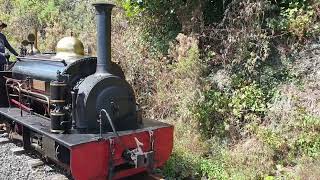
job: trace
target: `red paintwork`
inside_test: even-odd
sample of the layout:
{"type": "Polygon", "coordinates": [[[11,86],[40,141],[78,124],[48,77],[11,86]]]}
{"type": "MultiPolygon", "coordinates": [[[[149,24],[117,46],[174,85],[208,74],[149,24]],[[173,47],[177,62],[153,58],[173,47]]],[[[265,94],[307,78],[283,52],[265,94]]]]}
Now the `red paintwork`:
{"type": "Polygon", "coordinates": [[[106,180],[108,164],[109,150],[107,141],[102,141],[100,142],[93,142],[85,144],[80,145],[71,149],[71,155],[70,168],[74,179],[79,180],[106,180]]]}
{"type": "MultiPolygon", "coordinates": [[[[74,179],[79,180],[104,180],[108,178],[109,162],[110,155],[109,146],[109,139],[105,140],[99,141],[83,144],[71,148],[71,155],[70,168],[74,179]]],[[[154,130],[154,140],[155,162],[154,167],[159,167],[163,165],[169,158],[172,151],[173,145],[173,127],[167,127],[154,130]]],[[[150,140],[148,131],[140,132],[133,132],[134,133],[128,135],[124,135],[120,137],[122,142],[129,148],[136,148],[135,137],[144,144],[143,149],[144,152],[150,150],[150,140]]],[[[113,173],[113,179],[118,179],[130,176],[148,170],[144,168],[132,168],[113,173]]],[[[125,148],[123,148],[116,139],[115,144],[115,152],[113,162],[115,165],[119,165],[125,163],[121,156],[125,148]]]]}
{"type": "Polygon", "coordinates": [[[31,110],[32,109],[28,107],[23,104],[22,104],[19,102],[13,99],[10,99],[11,103],[12,103],[19,108],[22,108],[22,110],[30,112],[31,110]]]}

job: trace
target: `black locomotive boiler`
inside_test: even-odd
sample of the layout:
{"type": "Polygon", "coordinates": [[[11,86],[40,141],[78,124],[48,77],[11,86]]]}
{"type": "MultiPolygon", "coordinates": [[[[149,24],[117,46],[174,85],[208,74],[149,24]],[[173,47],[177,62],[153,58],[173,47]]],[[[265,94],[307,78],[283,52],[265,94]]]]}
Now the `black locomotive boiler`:
{"type": "Polygon", "coordinates": [[[35,150],[41,153],[45,157],[57,163],[70,171],[74,179],[86,180],[91,179],[118,179],[152,169],[163,165],[170,156],[173,145],[173,126],[153,120],[144,119],[142,120],[133,90],[126,80],[120,67],[111,61],[111,12],[114,5],[105,3],[93,4],[96,10],[97,32],[97,57],[89,57],[84,55],[83,43],[74,37],[66,37],[59,41],[56,54],[34,54],[18,58],[11,71],[5,71],[0,73],[0,117],[10,125],[12,130],[22,135],[24,149],[35,150]]]}

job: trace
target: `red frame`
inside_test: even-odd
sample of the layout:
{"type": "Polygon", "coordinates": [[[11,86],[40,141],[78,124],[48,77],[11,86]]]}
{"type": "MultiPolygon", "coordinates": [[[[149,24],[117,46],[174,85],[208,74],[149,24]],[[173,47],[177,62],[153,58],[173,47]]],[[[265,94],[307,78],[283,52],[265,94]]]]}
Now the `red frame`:
{"type": "MultiPolygon", "coordinates": [[[[73,178],[77,180],[104,180],[108,178],[110,154],[110,140],[108,139],[106,140],[96,141],[75,146],[71,148],[71,156],[70,167],[73,178]]],[[[154,168],[159,167],[164,165],[164,164],[169,158],[173,148],[173,127],[163,127],[154,130],[154,147],[155,157],[154,168]]],[[[148,131],[138,132],[133,132],[132,134],[124,135],[120,137],[121,141],[129,148],[136,148],[136,143],[134,139],[135,137],[144,144],[142,148],[144,152],[150,151],[150,137],[148,131]]],[[[118,179],[130,176],[148,170],[145,168],[131,168],[133,169],[128,169],[117,172],[114,174],[112,179],[118,179]]],[[[114,156],[112,161],[114,165],[119,165],[125,162],[123,158],[121,157],[124,149],[115,138],[114,151],[114,156]]]]}

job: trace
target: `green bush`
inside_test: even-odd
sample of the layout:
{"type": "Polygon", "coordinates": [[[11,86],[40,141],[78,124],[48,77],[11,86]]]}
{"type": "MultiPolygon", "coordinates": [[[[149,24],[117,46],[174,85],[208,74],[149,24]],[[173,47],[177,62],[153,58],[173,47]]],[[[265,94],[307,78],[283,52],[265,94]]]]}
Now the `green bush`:
{"type": "Polygon", "coordinates": [[[266,108],[265,94],[263,92],[261,88],[259,88],[257,84],[250,84],[252,85],[245,86],[237,90],[235,90],[232,96],[231,101],[228,107],[232,107],[233,111],[232,110],[233,115],[239,118],[245,117],[246,114],[251,113],[262,114],[265,112],[266,108]]]}
{"type": "Polygon", "coordinates": [[[311,37],[318,33],[319,33],[319,23],[317,20],[318,16],[316,12],[316,7],[320,3],[316,1],[300,0],[283,0],[279,2],[280,6],[280,15],[278,19],[272,18],[267,20],[269,27],[275,30],[287,32],[294,37],[297,37],[300,41],[307,37],[311,37]]]}
{"type": "Polygon", "coordinates": [[[136,24],[141,24],[144,28],[144,40],[148,42],[152,45],[151,50],[154,51],[159,51],[166,53],[169,48],[169,44],[178,34],[181,30],[181,23],[180,23],[176,13],[177,10],[183,2],[182,0],[174,1],[155,1],[149,0],[145,1],[133,0],[117,0],[118,3],[123,7],[126,12],[127,16],[136,24]]]}
{"type": "Polygon", "coordinates": [[[204,100],[197,106],[195,110],[199,124],[203,133],[208,137],[216,136],[217,137],[225,137],[226,135],[226,127],[227,123],[224,119],[228,118],[229,112],[230,111],[228,105],[230,102],[230,98],[224,94],[224,93],[213,90],[206,92],[204,96],[204,100]]]}
{"type": "Polygon", "coordinates": [[[254,131],[254,132],[259,139],[267,144],[274,150],[279,150],[285,142],[284,138],[283,138],[278,134],[274,132],[270,129],[262,127],[257,127],[254,131]]]}
{"type": "Polygon", "coordinates": [[[198,105],[195,110],[202,132],[208,137],[214,136],[219,137],[226,137],[228,134],[228,129],[230,125],[240,128],[256,120],[260,117],[263,117],[267,107],[267,102],[265,98],[265,94],[263,92],[256,84],[252,84],[233,91],[233,93],[221,92],[215,90],[211,90],[205,93],[204,98],[198,105]]]}
{"type": "Polygon", "coordinates": [[[188,153],[179,151],[175,151],[170,158],[166,163],[164,167],[163,172],[167,179],[180,179],[191,178],[198,179],[204,177],[210,179],[228,179],[229,176],[225,168],[223,156],[209,158],[202,157],[188,153]]]}
{"type": "Polygon", "coordinates": [[[199,161],[200,170],[202,177],[206,177],[209,179],[214,179],[225,180],[229,179],[228,173],[226,172],[226,168],[223,161],[217,161],[206,158],[201,158],[199,161]]]}
{"type": "Polygon", "coordinates": [[[294,147],[296,152],[298,156],[306,155],[310,157],[319,157],[320,155],[320,133],[304,132],[306,133],[302,133],[297,139],[294,144],[294,147]]]}
{"type": "Polygon", "coordinates": [[[182,152],[174,152],[166,163],[163,170],[164,175],[169,179],[182,179],[186,178],[191,177],[197,174],[197,167],[195,158],[182,152]]]}

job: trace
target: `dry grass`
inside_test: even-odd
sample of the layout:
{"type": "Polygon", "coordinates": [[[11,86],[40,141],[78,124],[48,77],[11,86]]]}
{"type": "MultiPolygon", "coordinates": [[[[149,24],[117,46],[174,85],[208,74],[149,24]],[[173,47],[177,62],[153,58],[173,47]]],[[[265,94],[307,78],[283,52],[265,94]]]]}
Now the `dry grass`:
{"type": "Polygon", "coordinates": [[[307,157],[303,157],[305,158],[301,158],[298,166],[295,168],[293,173],[299,178],[297,179],[306,180],[320,180],[320,168],[319,170],[320,164],[320,159],[313,160],[307,157]]]}
{"type": "Polygon", "coordinates": [[[240,142],[232,148],[229,153],[230,157],[229,161],[231,171],[233,172],[229,173],[236,178],[254,179],[258,177],[264,177],[272,172],[274,165],[273,157],[275,152],[267,145],[259,140],[255,138],[250,138],[240,142]]]}

